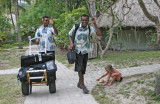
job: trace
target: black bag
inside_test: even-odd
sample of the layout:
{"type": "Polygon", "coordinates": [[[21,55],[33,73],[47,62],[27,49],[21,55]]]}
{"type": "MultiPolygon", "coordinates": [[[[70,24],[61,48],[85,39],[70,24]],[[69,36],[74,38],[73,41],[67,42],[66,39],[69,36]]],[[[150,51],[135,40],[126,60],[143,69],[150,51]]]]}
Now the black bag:
{"type": "Polygon", "coordinates": [[[76,51],[74,50],[69,50],[67,54],[67,57],[69,64],[74,64],[74,63],[76,60],[76,51]]]}
{"type": "Polygon", "coordinates": [[[38,60],[38,55],[30,55],[26,56],[21,56],[21,67],[28,67],[28,66],[37,64],[38,60]]]}
{"type": "Polygon", "coordinates": [[[38,54],[34,55],[22,56],[21,57],[21,67],[27,67],[31,65],[34,65],[47,62],[48,61],[55,59],[54,58],[52,53],[48,54],[49,53],[45,54],[41,54],[39,57],[38,54]],[[41,57],[41,61],[39,60],[41,57]]]}
{"type": "MultiPolygon", "coordinates": [[[[39,64],[31,65],[27,67],[21,67],[18,73],[17,77],[20,81],[24,80],[27,81],[27,71],[30,70],[41,70],[46,69],[47,73],[47,77],[51,77],[49,78],[53,77],[51,78],[56,78],[55,73],[57,71],[57,67],[54,61],[55,60],[52,60],[48,61],[44,63],[39,64]]],[[[36,73],[30,73],[30,76],[33,77],[39,76],[43,76],[43,72],[38,72],[36,73]]],[[[39,81],[38,79],[37,81],[39,81]]]]}

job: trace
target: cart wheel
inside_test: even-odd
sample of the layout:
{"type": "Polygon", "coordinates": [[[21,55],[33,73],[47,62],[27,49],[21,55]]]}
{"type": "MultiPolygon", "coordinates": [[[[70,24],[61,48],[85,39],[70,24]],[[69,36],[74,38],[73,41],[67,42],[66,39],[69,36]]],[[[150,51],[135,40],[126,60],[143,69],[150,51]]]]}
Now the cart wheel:
{"type": "Polygon", "coordinates": [[[27,95],[29,95],[29,84],[26,82],[22,81],[21,86],[22,94],[27,95]]]}
{"type": "Polygon", "coordinates": [[[55,80],[51,80],[53,81],[50,81],[49,86],[49,92],[51,93],[55,93],[56,91],[56,89],[55,80]]]}
{"type": "Polygon", "coordinates": [[[30,95],[32,92],[32,82],[30,82],[30,95]]]}

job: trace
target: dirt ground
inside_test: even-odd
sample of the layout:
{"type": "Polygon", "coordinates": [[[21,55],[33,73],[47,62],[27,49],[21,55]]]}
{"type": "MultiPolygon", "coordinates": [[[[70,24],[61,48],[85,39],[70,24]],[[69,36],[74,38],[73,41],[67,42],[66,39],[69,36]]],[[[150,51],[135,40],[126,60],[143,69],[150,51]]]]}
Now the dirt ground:
{"type": "Polygon", "coordinates": [[[143,74],[135,75],[123,78],[122,82],[114,82],[113,85],[109,86],[102,86],[101,83],[96,85],[93,89],[94,94],[96,91],[97,95],[94,95],[95,99],[97,98],[98,99],[96,96],[98,95],[100,98],[101,99],[97,101],[101,104],[110,104],[108,103],[103,103],[106,102],[106,99],[108,99],[107,101],[111,103],[114,104],[159,104],[160,99],[158,96],[157,98],[154,89],[155,91],[155,78],[154,73],[150,73],[146,74],[143,74]]]}
{"type": "MultiPolygon", "coordinates": [[[[97,84],[93,89],[93,91],[97,92],[96,95],[100,96],[100,99],[97,100],[95,96],[95,99],[101,104],[108,104],[104,99],[109,99],[110,102],[114,104],[157,104],[157,103],[160,99],[155,97],[154,86],[155,88],[155,80],[154,73],[149,73],[147,74],[143,74],[126,77],[124,78],[122,82],[116,82],[111,86],[101,86],[101,84],[97,84]],[[103,99],[106,102],[103,103],[103,99]]],[[[1,53],[0,66],[0,70],[8,69],[11,68],[20,67],[20,56],[25,54],[25,52],[26,48],[22,50],[19,50],[15,49],[11,54],[9,50],[5,51],[4,50],[2,55],[1,53]],[[10,59],[15,59],[13,60],[10,59]],[[9,55],[10,54],[12,55],[9,55]]],[[[95,62],[89,61],[87,67],[87,73],[94,73],[103,70],[104,72],[104,66],[106,65],[106,61],[95,62]]],[[[65,57],[66,57],[66,55],[67,51],[63,51],[60,49],[56,49],[56,53],[57,52],[65,57]]],[[[111,51],[108,51],[107,54],[114,54],[125,53],[116,51],[115,52],[111,51]]],[[[74,69],[74,65],[70,65],[70,69],[74,69]]],[[[67,62],[67,61],[65,58],[65,62],[67,62]]]]}
{"type": "MultiPolygon", "coordinates": [[[[97,84],[93,89],[92,91],[97,93],[93,94],[94,98],[100,103],[98,104],[157,104],[160,99],[160,98],[156,97],[154,90],[155,88],[155,78],[154,73],[150,73],[146,74],[142,74],[125,77],[122,82],[116,82],[111,86],[102,86],[101,84],[97,84]],[[99,96],[99,98],[96,97],[99,96]],[[105,100],[108,99],[107,101],[105,100]]],[[[103,60],[104,61],[96,62],[89,61],[87,65],[87,73],[93,73],[93,74],[97,73],[97,77],[101,74],[98,72],[104,72],[105,74],[104,66],[109,63],[108,62],[103,60]]],[[[107,54],[116,54],[127,53],[124,51],[125,52],[113,51],[107,51],[106,55],[107,54]]],[[[58,50],[57,51],[62,54],[66,54],[66,51],[62,51],[58,50]]],[[[71,65],[69,69],[73,70],[74,69],[74,65],[71,65]]],[[[157,64],[155,61],[152,65],[157,64]]],[[[149,63],[146,63],[143,65],[147,64],[149,63]]],[[[130,51],[131,53],[133,52],[131,51],[130,51]]],[[[160,62],[158,61],[157,61],[158,63],[160,62]]],[[[105,78],[104,79],[105,81],[105,78]]]]}

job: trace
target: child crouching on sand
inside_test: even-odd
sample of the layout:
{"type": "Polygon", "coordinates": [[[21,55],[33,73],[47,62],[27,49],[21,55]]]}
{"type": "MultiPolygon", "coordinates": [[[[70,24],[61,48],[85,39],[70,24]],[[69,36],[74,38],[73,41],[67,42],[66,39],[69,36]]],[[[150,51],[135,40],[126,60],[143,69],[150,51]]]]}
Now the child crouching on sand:
{"type": "Polygon", "coordinates": [[[105,69],[107,73],[106,73],[96,80],[97,81],[98,81],[102,78],[108,75],[106,82],[103,84],[101,85],[107,85],[107,84],[109,80],[111,76],[112,78],[112,79],[110,83],[109,82],[108,86],[113,85],[111,84],[115,81],[117,81],[121,82],[123,78],[120,72],[112,67],[111,65],[107,65],[105,68],[105,69]]]}

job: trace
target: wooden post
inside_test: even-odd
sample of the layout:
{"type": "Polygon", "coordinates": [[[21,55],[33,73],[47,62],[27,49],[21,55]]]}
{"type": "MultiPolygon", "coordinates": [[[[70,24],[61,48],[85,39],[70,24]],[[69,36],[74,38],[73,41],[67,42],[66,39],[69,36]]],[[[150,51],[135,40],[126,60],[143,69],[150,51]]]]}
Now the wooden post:
{"type": "Polygon", "coordinates": [[[97,51],[97,43],[95,42],[91,42],[90,45],[92,50],[88,53],[88,59],[96,58],[98,54],[97,51]]]}
{"type": "Polygon", "coordinates": [[[155,75],[155,80],[156,84],[155,88],[156,96],[160,95],[160,73],[158,72],[156,72],[155,75]]]}

